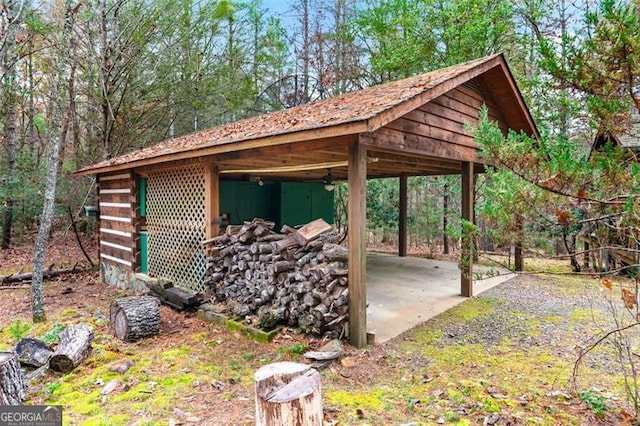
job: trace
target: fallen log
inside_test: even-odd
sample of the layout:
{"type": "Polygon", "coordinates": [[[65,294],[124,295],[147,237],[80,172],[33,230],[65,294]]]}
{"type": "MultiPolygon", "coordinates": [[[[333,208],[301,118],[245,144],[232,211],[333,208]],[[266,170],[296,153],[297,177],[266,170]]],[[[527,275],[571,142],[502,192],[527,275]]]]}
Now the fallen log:
{"type": "MultiPolygon", "coordinates": [[[[90,270],[90,268],[86,268],[78,267],[77,262],[72,268],[52,269],[56,266],[53,264],[43,271],[43,278],[48,279],[64,274],[76,273],[81,272],[85,272],[90,270]]],[[[25,273],[19,272],[14,274],[4,275],[0,275],[0,284],[8,283],[12,283],[32,280],[33,272],[27,272],[25,273]]]]}
{"type": "Polygon", "coordinates": [[[319,374],[317,370],[303,364],[291,362],[281,362],[267,365],[255,372],[256,426],[278,425],[298,425],[305,426],[316,425],[321,426],[323,422],[323,414],[319,374]]]}
{"type": "Polygon", "coordinates": [[[11,352],[0,352],[0,405],[20,405],[26,398],[24,379],[21,371],[17,353],[11,352]]]}
{"type": "Polygon", "coordinates": [[[40,340],[32,338],[24,338],[17,343],[15,349],[21,365],[38,368],[46,364],[52,356],[53,352],[47,344],[40,340]]]}
{"type": "Polygon", "coordinates": [[[65,328],[60,335],[60,340],[56,350],[49,361],[50,369],[57,372],[68,373],[78,366],[80,363],[90,355],[92,349],[91,344],[94,337],[94,333],[92,328],[85,324],[71,325],[65,328]]]}
{"type": "Polygon", "coordinates": [[[124,298],[116,299],[112,304],[110,308],[110,322],[115,334],[120,340],[127,341],[133,341],[159,334],[160,330],[160,313],[158,299],[150,296],[136,296],[124,298]]]}

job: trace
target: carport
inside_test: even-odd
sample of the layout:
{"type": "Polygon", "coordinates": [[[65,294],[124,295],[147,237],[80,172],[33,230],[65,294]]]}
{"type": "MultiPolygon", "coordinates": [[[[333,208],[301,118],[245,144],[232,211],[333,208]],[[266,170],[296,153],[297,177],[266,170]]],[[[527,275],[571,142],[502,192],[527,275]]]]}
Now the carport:
{"type": "MultiPolygon", "coordinates": [[[[367,253],[367,313],[368,331],[375,336],[375,343],[382,343],[412,328],[461,303],[468,298],[461,296],[458,286],[460,272],[457,262],[411,257],[400,257],[387,254],[367,253]]],[[[500,270],[498,275],[474,281],[474,294],[479,294],[515,276],[505,270],[500,270]]],[[[491,268],[476,265],[477,272],[484,272],[491,268]]]]}
{"type": "MultiPolygon", "coordinates": [[[[481,108],[485,105],[490,119],[496,121],[503,130],[536,134],[536,129],[503,56],[497,55],[258,117],[251,118],[176,138],[79,170],[77,174],[97,174],[99,184],[100,212],[101,263],[117,269],[120,277],[139,272],[141,261],[139,232],[142,222],[136,176],[155,176],[166,197],[172,197],[171,217],[166,226],[176,226],[172,235],[183,239],[182,229],[188,229],[189,245],[172,246],[169,240],[156,250],[175,254],[175,263],[187,263],[197,258],[200,241],[218,234],[220,210],[220,181],[225,179],[248,180],[268,176],[270,180],[308,182],[318,182],[330,171],[334,179],[348,181],[348,237],[349,339],[355,347],[364,347],[367,341],[366,184],[368,178],[396,177],[400,183],[399,257],[406,256],[407,240],[407,180],[408,176],[460,174],[462,182],[461,218],[473,223],[474,175],[485,170],[478,149],[468,127],[477,125],[481,108]],[[184,198],[190,201],[182,207],[178,205],[184,198]],[[130,194],[126,200],[120,194],[130,194]]],[[[473,296],[472,240],[463,237],[462,246],[459,294],[465,297],[473,296]]],[[[152,261],[149,273],[156,273],[152,261]]],[[[158,226],[151,219],[148,226],[158,226]]]]}

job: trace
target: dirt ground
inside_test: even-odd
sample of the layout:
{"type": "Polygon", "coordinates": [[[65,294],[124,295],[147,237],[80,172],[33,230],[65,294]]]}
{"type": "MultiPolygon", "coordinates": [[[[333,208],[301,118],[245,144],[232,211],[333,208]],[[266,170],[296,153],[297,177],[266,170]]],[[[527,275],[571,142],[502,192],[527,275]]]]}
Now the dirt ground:
{"type": "MultiPolygon", "coordinates": [[[[607,305],[598,299],[602,293],[599,281],[589,278],[560,278],[552,276],[519,276],[383,344],[357,349],[347,346],[343,358],[321,371],[326,425],[404,424],[496,424],[500,425],[623,424],[631,421],[613,351],[597,351],[586,361],[576,388],[570,378],[578,348],[601,328],[607,305]]],[[[29,388],[27,404],[62,404],[67,425],[137,425],[174,424],[227,425],[254,424],[253,372],[267,363],[287,360],[302,361],[301,353],[325,342],[286,329],[270,344],[258,343],[223,327],[201,322],[193,313],[183,314],[161,306],[161,334],[135,343],[123,343],[114,338],[106,320],[112,300],[127,294],[99,282],[96,271],[58,277],[45,285],[47,323],[30,324],[29,288],[0,288],[0,348],[10,349],[19,337],[40,337],[67,324],[84,322],[95,328],[94,352],[81,366],[66,376],[50,372],[34,381],[29,388]],[[132,367],[122,375],[109,367],[129,361],[132,367]],[[104,395],[105,385],[115,380],[115,391],[104,395]]],[[[56,237],[46,262],[69,265],[83,258],[70,234],[68,238],[56,237]]],[[[0,275],[28,267],[31,247],[27,245],[0,253],[0,275]]],[[[95,245],[88,244],[95,255],[95,245]]]]}

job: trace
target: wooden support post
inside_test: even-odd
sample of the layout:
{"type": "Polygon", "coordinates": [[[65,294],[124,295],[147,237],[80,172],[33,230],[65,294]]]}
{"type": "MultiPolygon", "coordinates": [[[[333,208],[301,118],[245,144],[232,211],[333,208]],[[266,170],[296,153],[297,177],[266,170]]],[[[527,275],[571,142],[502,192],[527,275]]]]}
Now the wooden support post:
{"type": "Polygon", "coordinates": [[[400,257],[406,257],[407,253],[407,176],[402,174],[399,178],[399,218],[398,253],[400,257]]]}
{"type": "Polygon", "coordinates": [[[349,249],[348,272],[349,312],[349,335],[351,344],[358,348],[366,346],[366,242],[366,147],[357,141],[349,146],[348,163],[348,245],[349,249]]]}
{"type": "Polygon", "coordinates": [[[219,207],[219,196],[220,198],[219,189],[219,175],[217,169],[210,163],[206,161],[204,174],[205,180],[205,215],[206,221],[205,238],[210,239],[219,235],[219,218],[220,214],[219,207]]]}
{"type": "MultiPolygon", "coordinates": [[[[463,227],[461,246],[461,257],[460,261],[461,275],[461,295],[465,297],[469,297],[473,296],[473,238],[465,232],[463,227]]],[[[462,162],[462,170],[461,176],[462,180],[461,201],[462,219],[469,223],[473,223],[474,215],[474,168],[472,162],[462,162]]]]}

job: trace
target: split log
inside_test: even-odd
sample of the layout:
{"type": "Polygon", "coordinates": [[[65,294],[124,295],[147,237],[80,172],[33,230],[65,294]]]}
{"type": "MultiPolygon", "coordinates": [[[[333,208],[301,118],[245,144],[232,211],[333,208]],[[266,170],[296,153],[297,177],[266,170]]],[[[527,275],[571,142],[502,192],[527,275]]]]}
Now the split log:
{"type": "Polygon", "coordinates": [[[31,367],[38,368],[48,363],[49,360],[53,354],[53,352],[48,344],[40,340],[32,338],[23,338],[16,345],[16,351],[21,365],[31,367]]]}
{"type": "Polygon", "coordinates": [[[348,250],[344,247],[337,244],[329,243],[325,243],[322,248],[322,252],[326,260],[330,262],[336,261],[347,262],[348,258],[348,250]]]}
{"type": "Polygon", "coordinates": [[[94,332],[92,328],[85,324],[78,324],[76,325],[71,325],[65,328],[60,335],[60,340],[56,350],[49,361],[50,369],[57,372],[68,373],[78,366],[80,363],[90,355],[92,347],[91,346],[94,336],[94,332]]]}
{"type": "Polygon", "coordinates": [[[255,372],[256,417],[256,426],[282,425],[321,426],[323,421],[320,375],[316,370],[304,364],[289,362],[280,362],[264,366],[255,372]]]}
{"type": "MultiPolygon", "coordinates": [[[[226,232],[227,243],[207,253],[205,283],[218,301],[223,301],[234,315],[244,317],[249,315],[258,317],[258,323],[264,328],[273,328],[279,323],[293,325],[305,324],[310,332],[336,337],[343,333],[344,323],[340,322],[327,325],[348,310],[346,267],[346,249],[335,244],[339,238],[338,233],[330,228],[316,235],[309,234],[303,239],[295,239],[297,232],[294,228],[284,226],[284,234],[273,233],[262,219],[255,219],[226,232]],[[242,241],[247,233],[252,233],[253,237],[242,241]]],[[[302,229],[304,234],[311,229],[302,229]]]]}
{"type": "Polygon", "coordinates": [[[280,234],[291,234],[296,232],[296,229],[290,226],[285,224],[286,225],[283,225],[280,231],[280,234]]]}
{"type": "Polygon", "coordinates": [[[17,353],[11,352],[0,352],[0,405],[20,405],[26,398],[24,379],[21,371],[17,353]]]}
{"type": "Polygon", "coordinates": [[[299,229],[293,234],[294,236],[301,246],[303,246],[312,240],[324,233],[333,229],[327,222],[320,218],[313,221],[305,225],[299,229]]]}
{"type": "Polygon", "coordinates": [[[117,299],[112,303],[110,310],[110,322],[115,334],[120,340],[127,341],[133,341],[159,334],[160,330],[160,313],[158,301],[156,298],[149,296],[134,296],[130,297],[117,299]]]}
{"type": "Polygon", "coordinates": [[[257,238],[257,241],[262,242],[271,242],[280,240],[286,238],[286,235],[280,234],[270,234],[257,238]]]}
{"type": "Polygon", "coordinates": [[[272,246],[273,252],[279,253],[284,251],[290,248],[294,248],[300,245],[298,241],[290,234],[285,237],[285,238],[272,242],[272,246]]]}

